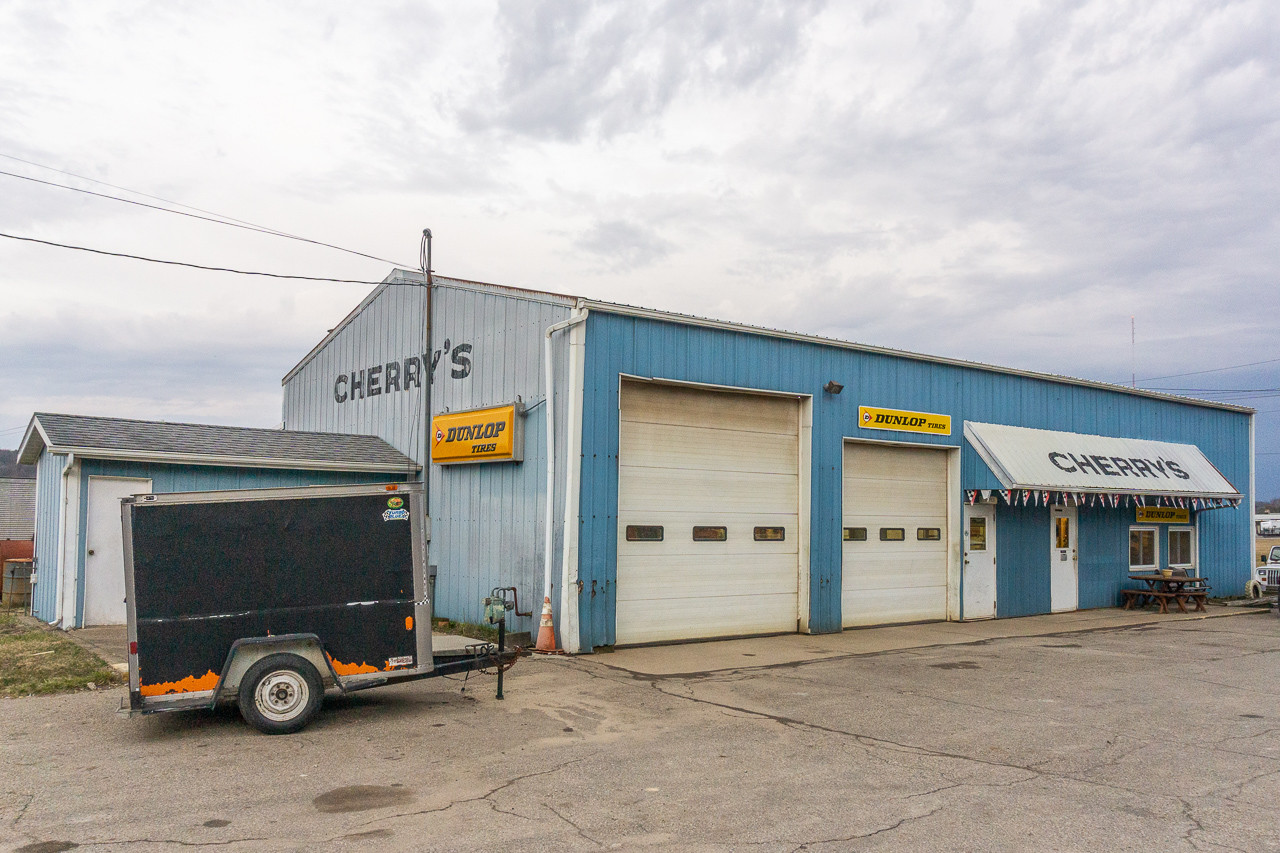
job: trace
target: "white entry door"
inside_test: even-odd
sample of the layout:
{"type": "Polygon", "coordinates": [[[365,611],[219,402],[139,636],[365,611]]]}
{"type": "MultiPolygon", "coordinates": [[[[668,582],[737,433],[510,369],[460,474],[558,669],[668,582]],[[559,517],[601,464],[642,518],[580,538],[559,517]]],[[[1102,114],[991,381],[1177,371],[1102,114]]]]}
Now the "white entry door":
{"type": "Polygon", "coordinates": [[[977,504],[963,507],[963,542],[964,554],[963,577],[963,616],[964,620],[994,618],[996,614],[996,562],[995,507],[989,504],[977,504]]]}
{"type": "Polygon", "coordinates": [[[1078,610],[1077,511],[1076,507],[1054,506],[1050,508],[1051,611],[1056,612],[1078,610]]]}
{"type": "Polygon", "coordinates": [[[146,479],[90,476],[89,481],[86,532],[85,575],[83,626],[124,624],[126,620],[121,507],[120,498],[151,491],[151,481],[146,479]]]}

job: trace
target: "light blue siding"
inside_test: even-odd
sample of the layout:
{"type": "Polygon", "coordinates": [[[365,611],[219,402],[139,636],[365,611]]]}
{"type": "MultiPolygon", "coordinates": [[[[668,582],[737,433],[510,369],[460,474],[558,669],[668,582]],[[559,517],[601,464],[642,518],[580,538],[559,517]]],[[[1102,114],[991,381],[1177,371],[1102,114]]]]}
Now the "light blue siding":
{"type": "MultiPolygon", "coordinates": [[[[581,641],[584,649],[614,643],[617,507],[618,387],[620,374],[813,395],[810,625],[814,632],[841,630],[840,585],[841,446],[844,437],[961,446],[961,488],[999,489],[1001,484],[962,437],[965,420],[1195,444],[1237,489],[1246,494],[1250,485],[1249,414],[963,365],[948,364],[731,330],[595,311],[589,316],[584,401],[581,539],[581,641]],[[859,404],[951,415],[952,435],[944,437],[861,429],[856,418],[859,404]],[[821,390],[830,379],[846,386],[835,396],[821,390]]],[[[998,525],[998,611],[1001,616],[1048,611],[1048,516],[1044,508],[1016,509],[1001,505],[998,525]]],[[[1199,552],[1202,570],[1230,590],[1244,585],[1250,566],[1250,494],[1240,508],[1201,513],[1199,552]]],[[[1110,606],[1127,569],[1127,546],[1115,548],[1110,518],[1132,518],[1132,511],[1080,509],[1082,542],[1109,552],[1091,555],[1081,570],[1081,606],[1110,606]]]]}
{"type": "Polygon", "coordinates": [[[376,435],[418,463],[425,464],[425,418],[432,361],[436,361],[436,382],[442,372],[448,382],[449,353],[438,357],[427,344],[429,300],[424,280],[420,273],[395,270],[325,340],[283,379],[283,420],[285,429],[376,435]],[[373,395],[364,379],[359,393],[351,387],[351,374],[367,376],[370,368],[380,370],[379,393],[373,395]],[[401,371],[393,388],[387,386],[388,364],[401,371]],[[412,387],[404,380],[410,370],[420,380],[412,387]]]}
{"type": "Polygon", "coordinates": [[[56,615],[56,609],[58,553],[60,544],[61,497],[63,475],[68,457],[64,454],[52,454],[45,450],[38,456],[37,467],[36,523],[34,548],[35,564],[39,580],[33,589],[32,600],[32,614],[46,622],[52,622],[56,615]]]}
{"type": "Polygon", "coordinates": [[[82,516],[87,512],[88,476],[146,478],[152,480],[152,493],[228,490],[390,482],[404,482],[406,476],[379,473],[201,466],[88,459],[82,461],[82,483],[79,497],[82,516]]]}
{"type": "MultiPolygon", "coordinates": [[[[487,290],[438,277],[431,293],[431,351],[443,353],[430,394],[432,414],[522,402],[525,407],[523,461],[429,466],[428,491],[433,530],[428,559],[437,569],[435,612],[444,617],[476,623],[483,621],[483,599],[496,587],[516,587],[521,612],[532,612],[532,617],[508,616],[508,630],[536,632],[543,595],[547,418],[543,349],[545,328],[570,317],[572,298],[487,290]],[[469,345],[470,371],[458,378],[447,356],[462,342],[469,345]]],[[[556,395],[554,400],[557,485],[553,499],[553,612],[559,625],[559,614],[566,445],[567,330],[553,337],[556,395]]],[[[428,418],[420,429],[431,427],[428,418]]]]}

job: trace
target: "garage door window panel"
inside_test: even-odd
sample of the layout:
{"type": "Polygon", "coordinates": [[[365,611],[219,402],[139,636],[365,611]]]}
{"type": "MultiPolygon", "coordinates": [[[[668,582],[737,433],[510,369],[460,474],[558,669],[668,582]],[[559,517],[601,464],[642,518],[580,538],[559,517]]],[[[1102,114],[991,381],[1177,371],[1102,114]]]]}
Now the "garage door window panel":
{"type": "Polygon", "coordinates": [[[625,533],[626,540],[630,542],[660,542],[664,541],[664,527],[657,525],[627,525],[625,533]]]}

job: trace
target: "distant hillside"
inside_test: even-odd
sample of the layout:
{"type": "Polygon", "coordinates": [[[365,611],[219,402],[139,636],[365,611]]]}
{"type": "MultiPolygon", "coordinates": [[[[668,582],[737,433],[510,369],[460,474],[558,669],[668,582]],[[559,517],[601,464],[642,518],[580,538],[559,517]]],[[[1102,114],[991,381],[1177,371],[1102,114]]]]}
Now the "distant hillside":
{"type": "Polygon", "coordinates": [[[36,469],[34,465],[22,465],[17,462],[17,450],[0,450],[0,477],[7,478],[15,478],[36,479],[36,469]]]}

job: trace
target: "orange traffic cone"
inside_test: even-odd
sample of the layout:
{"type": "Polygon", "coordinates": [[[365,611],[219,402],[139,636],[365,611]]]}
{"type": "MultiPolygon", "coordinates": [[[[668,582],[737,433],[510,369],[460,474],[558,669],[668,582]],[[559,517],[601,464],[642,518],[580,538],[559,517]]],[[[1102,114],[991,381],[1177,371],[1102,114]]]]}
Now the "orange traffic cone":
{"type": "Polygon", "coordinates": [[[558,653],[561,651],[556,647],[555,632],[553,621],[552,607],[549,597],[544,597],[544,603],[541,615],[539,632],[535,646],[535,651],[542,653],[558,653]]]}

